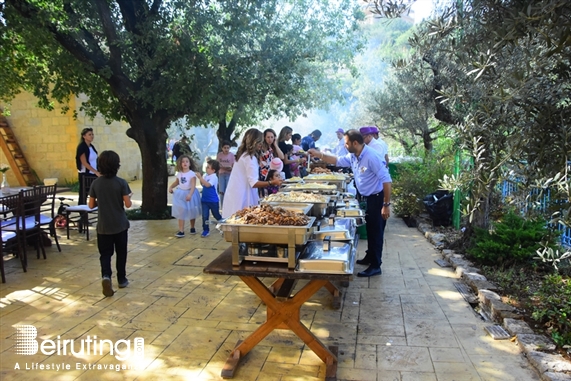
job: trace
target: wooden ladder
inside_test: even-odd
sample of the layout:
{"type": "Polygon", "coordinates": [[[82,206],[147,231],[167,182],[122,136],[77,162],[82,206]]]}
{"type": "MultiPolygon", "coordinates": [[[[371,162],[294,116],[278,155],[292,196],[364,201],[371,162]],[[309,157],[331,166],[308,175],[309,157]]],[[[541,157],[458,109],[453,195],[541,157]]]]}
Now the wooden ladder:
{"type": "Polygon", "coordinates": [[[29,186],[40,185],[36,174],[31,169],[26,159],[10,126],[6,117],[0,113],[0,144],[10,167],[14,172],[14,174],[20,186],[29,186]]]}

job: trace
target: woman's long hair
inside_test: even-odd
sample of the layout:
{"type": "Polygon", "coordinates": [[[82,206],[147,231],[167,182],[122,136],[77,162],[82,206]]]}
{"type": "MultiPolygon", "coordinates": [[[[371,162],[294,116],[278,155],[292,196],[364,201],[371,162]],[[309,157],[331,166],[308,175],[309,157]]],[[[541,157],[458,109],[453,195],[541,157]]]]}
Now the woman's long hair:
{"type": "Polygon", "coordinates": [[[254,156],[258,158],[259,156],[258,147],[257,149],[258,144],[262,143],[264,138],[264,134],[260,131],[254,128],[251,128],[246,131],[243,139],[240,146],[237,151],[236,158],[239,160],[244,153],[248,154],[250,156],[254,156]]]}
{"type": "Polygon", "coordinates": [[[263,133],[263,136],[262,151],[265,152],[269,151],[270,148],[267,144],[265,138],[268,133],[272,133],[274,136],[274,141],[277,136],[276,132],[273,129],[269,128],[270,129],[266,129],[263,133]]]}
{"type": "Polygon", "coordinates": [[[288,126],[284,126],[280,131],[280,133],[278,137],[278,143],[284,141],[286,141],[286,136],[291,133],[293,133],[293,129],[292,128],[288,126]]]}
{"type": "Polygon", "coordinates": [[[85,142],[84,136],[89,132],[93,132],[93,128],[91,128],[87,127],[89,128],[84,128],[81,132],[80,141],[79,143],[85,142]]]}

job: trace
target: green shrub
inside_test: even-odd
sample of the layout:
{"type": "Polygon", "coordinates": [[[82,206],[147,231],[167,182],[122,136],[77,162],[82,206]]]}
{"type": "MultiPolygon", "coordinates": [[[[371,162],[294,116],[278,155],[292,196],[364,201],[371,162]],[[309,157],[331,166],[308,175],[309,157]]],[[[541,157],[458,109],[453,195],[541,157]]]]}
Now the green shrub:
{"type": "Polygon", "coordinates": [[[472,241],[472,246],[466,251],[477,263],[492,265],[508,265],[520,263],[527,263],[536,255],[536,251],[541,247],[540,241],[554,241],[548,238],[554,234],[547,228],[546,221],[539,219],[533,219],[527,220],[513,212],[509,210],[499,221],[492,223],[492,230],[490,231],[482,228],[474,227],[475,235],[472,241]]]}
{"type": "Polygon", "coordinates": [[[560,275],[548,275],[545,279],[537,293],[534,294],[538,301],[533,307],[532,317],[536,320],[544,324],[548,328],[555,343],[560,346],[571,345],[571,280],[562,278],[560,275]]]}
{"type": "Polygon", "coordinates": [[[126,211],[127,217],[130,220],[162,220],[171,219],[171,207],[167,205],[167,208],[163,212],[157,213],[143,213],[140,208],[136,209],[130,209],[126,211]]]}
{"type": "Polygon", "coordinates": [[[435,155],[429,155],[424,160],[417,162],[413,162],[399,163],[398,170],[398,178],[393,180],[392,189],[393,209],[395,214],[400,217],[407,216],[417,216],[425,211],[423,200],[425,196],[439,189],[439,180],[446,174],[451,174],[453,161],[450,156],[445,156],[437,158],[435,155]]]}

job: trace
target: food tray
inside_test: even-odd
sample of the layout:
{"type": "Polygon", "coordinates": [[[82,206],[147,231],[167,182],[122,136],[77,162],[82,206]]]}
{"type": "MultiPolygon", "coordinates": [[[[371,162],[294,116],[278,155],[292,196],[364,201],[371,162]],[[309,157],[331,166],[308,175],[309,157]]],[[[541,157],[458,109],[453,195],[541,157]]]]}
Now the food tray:
{"type": "Polygon", "coordinates": [[[341,274],[353,274],[354,260],[356,252],[356,247],[351,243],[330,241],[326,246],[323,242],[315,241],[308,244],[305,251],[301,255],[298,261],[297,272],[318,273],[341,274]]]}
{"type": "Polygon", "coordinates": [[[294,239],[293,245],[304,245],[307,241],[313,232],[312,226],[317,218],[309,216],[309,221],[306,225],[300,226],[266,225],[240,224],[234,224],[229,220],[219,224],[220,229],[224,234],[225,242],[233,242],[233,235],[237,233],[238,242],[243,243],[258,243],[281,244],[290,244],[289,238],[290,234],[294,239]]]}
{"type": "Polygon", "coordinates": [[[315,181],[310,183],[304,182],[306,183],[288,184],[283,188],[290,191],[301,190],[315,190],[320,191],[333,190],[337,190],[337,186],[334,184],[330,184],[326,181],[315,181]]]}
{"type": "Polygon", "coordinates": [[[312,193],[316,193],[324,195],[331,195],[335,197],[339,197],[339,193],[337,187],[332,183],[331,188],[327,189],[314,187],[313,188],[311,183],[306,184],[289,184],[282,188],[282,192],[297,192],[312,193]]]}
{"type": "Polygon", "coordinates": [[[308,176],[303,178],[303,181],[304,179],[306,185],[308,185],[312,183],[321,183],[325,181],[329,183],[330,185],[334,185],[336,186],[338,191],[343,192],[347,189],[347,180],[343,178],[344,179],[327,179],[327,180],[316,178],[311,178],[309,174],[308,176]]]}
{"type": "Polygon", "coordinates": [[[361,217],[365,216],[365,211],[357,208],[349,208],[344,207],[337,209],[336,215],[338,216],[347,217],[361,217]]]}
{"type": "Polygon", "coordinates": [[[327,207],[331,197],[326,195],[320,195],[325,198],[325,202],[307,202],[285,201],[266,201],[262,200],[261,203],[267,203],[273,206],[278,206],[283,207],[283,205],[306,205],[308,204],[313,206],[310,209],[306,214],[309,216],[321,217],[327,215],[327,207]]]}
{"type": "Polygon", "coordinates": [[[266,202],[263,200],[260,202],[263,204],[268,204],[274,207],[280,207],[286,210],[294,212],[294,213],[307,215],[311,211],[315,204],[309,203],[302,203],[273,201],[266,202]]]}
{"type": "Polygon", "coordinates": [[[354,218],[338,218],[334,220],[334,225],[321,225],[319,230],[315,231],[314,235],[314,239],[318,240],[322,240],[329,236],[331,240],[338,241],[344,241],[353,240],[355,236],[357,224],[354,218]]]}

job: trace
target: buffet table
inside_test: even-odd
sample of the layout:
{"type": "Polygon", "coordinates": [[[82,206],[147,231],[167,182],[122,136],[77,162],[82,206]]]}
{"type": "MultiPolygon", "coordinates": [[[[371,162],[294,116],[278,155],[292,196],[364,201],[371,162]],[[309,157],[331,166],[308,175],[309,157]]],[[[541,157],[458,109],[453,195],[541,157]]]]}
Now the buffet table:
{"type": "Polygon", "coordinates": [[[339,301],[339,291],[331,282],[336,281],[346,283],[352,280],[353,274],[334,274],[297,272],[284,264],[269,262],[255,262],[244,261],[238,266],[232,266],[232,248],[230,247],[202,270],[207,274],[239,276],[242,281],[258,296],[267,307],[267,321],[243,341],[239,341],[227,360],[220,375],[224,378],[232,378],[240,360],[272,331],[276,329],[288,329],[294,332],[326,365],[326,380],[335,380],[337,369],[337,346],[326,347],[300,320],[300,307],[319,290],[325,286],[339,301]],[[293,295],[291,295],[296,281],[301,279],[310,281],[293,295]],[[269,288],[259,278],[279,278],[269,288]]]}

